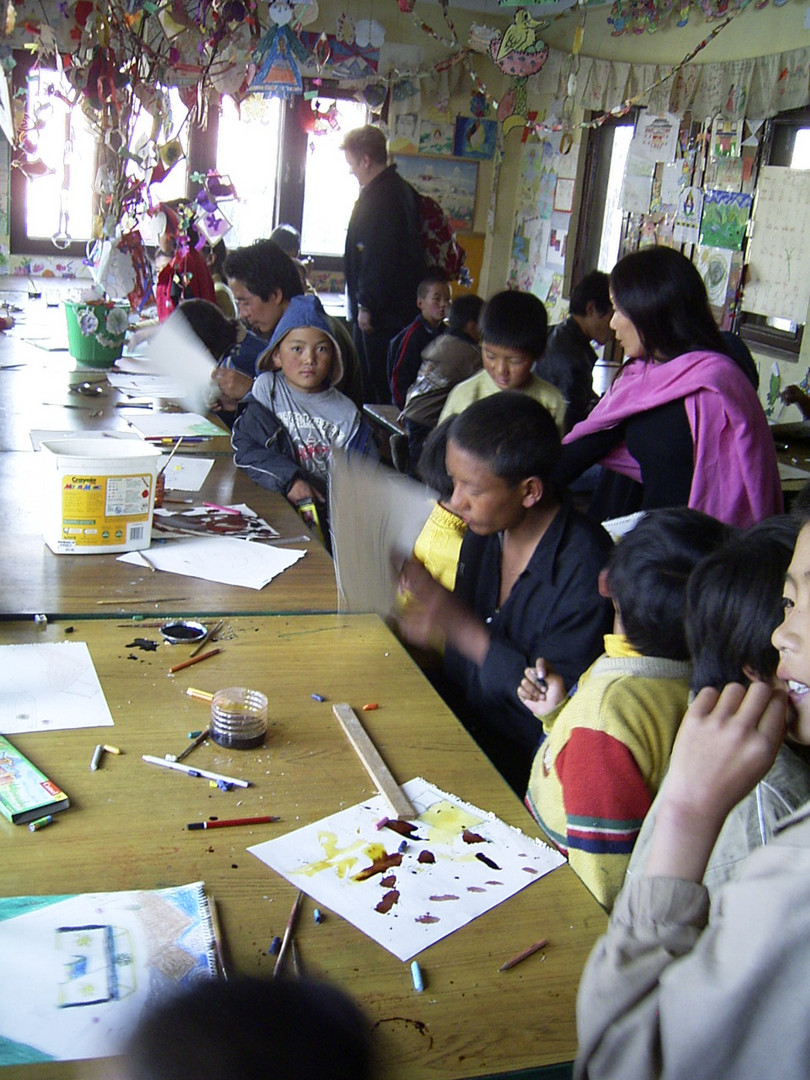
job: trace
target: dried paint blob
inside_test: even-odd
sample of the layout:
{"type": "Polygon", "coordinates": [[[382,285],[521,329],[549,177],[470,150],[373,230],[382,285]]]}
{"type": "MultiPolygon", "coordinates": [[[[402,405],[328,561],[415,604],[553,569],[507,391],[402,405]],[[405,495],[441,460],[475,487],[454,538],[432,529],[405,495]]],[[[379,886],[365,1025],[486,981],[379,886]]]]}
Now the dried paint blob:
{"type": "Polygon", "coordinates": [[[430,914],[426,914],[415,918],[415,922],[422,924],[428,924],[428,925],[437,923],[440,921],[439,917],[430,914]]]}
{"type": "Polygon", "coordinates": [[[479,843],[484,843],[488,842],[485,837],[468,829],[464,829],[462,836],[463,841],[468,844],[479,843]]]}
{"type": "Polygon", "coordinates": [[[435,855],[430,851],[426,849],[421,851],[417,859],[418,863],[431,864],[435,863],[435,855]]]}
{"type": "Polygon", "coordinates": [[[397,890],[393,889],[387,892],[376,906],[374,910],[381,914],[387,914],[393,906],[398,903],[400,894],[397,890]]]}
{"type": "Polygon", "coordinates": [[[478,852],[480,853],[476,853],[475,857],[482,862],[487,866],[492,869],[500,870],[502,868],[491,859],[482,853],[478,852]]]}

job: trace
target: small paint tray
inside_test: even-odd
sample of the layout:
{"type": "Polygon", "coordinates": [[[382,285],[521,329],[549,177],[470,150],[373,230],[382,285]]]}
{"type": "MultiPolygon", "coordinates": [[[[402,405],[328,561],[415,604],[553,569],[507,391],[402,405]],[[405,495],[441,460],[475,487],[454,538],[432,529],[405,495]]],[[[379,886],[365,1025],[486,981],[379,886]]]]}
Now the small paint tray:
{"type": "Polygon", "coordinates": [[[166,641],[172,644],[193,644],[198,642],[206,636],[207,628],[200,622],[188,620],[175,620],[160,627],[160,632],[166,641]]]}

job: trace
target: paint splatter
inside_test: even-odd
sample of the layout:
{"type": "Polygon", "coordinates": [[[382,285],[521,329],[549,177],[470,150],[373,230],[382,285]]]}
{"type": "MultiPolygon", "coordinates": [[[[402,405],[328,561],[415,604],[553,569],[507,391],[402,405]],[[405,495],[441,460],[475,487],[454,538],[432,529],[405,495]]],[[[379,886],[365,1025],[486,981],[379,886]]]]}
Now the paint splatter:
{"type": "Polygon", "coordinates": [[[501,868],[491,859],[487,856],[482,853],[476,853],[475,857],[486,865],[492,869],[500,870],[501,868]]]}
{"type": "Polygon", "coordinates": [[[400,894],[397,890],[393,889],[387,892],[375,907],[375,911],[382,914],[388,913],[393,906],[398,903],[400,894]]]}
{"type": "Polygon", "coordinates": [[[479,843],[484,843],[488,842],[483,836],[470,830],[465,828],[462,834],[463,841],[468,844],[479,843]]]}
{"type": "Polygon", "coordinates": [[[489,880],[485,883],[488,885],[495,886],[503,886],[504,883],[500,881],[496,880],[489,880]]]}
{"type": "Polygon", "coordinates": [[[158,647],[158,643],[153,640],[140,638],[136,638],[131,642],[126,644],[125,648],[138,648],[144,651],[156,651],[158,647]]]}
{"type": "Polygon", "coordinates": [[[393,819],[386,820],[385,827],[403,836],[412,838],[418,827],[417,825],[409,822],[393,819]]]}
{"type": "Polygon", "coordinates": [[[525,872],[532,875],[537,875],[539,872],[537,868],[529,866],[525,866],[521,868],[525,872]]]}
{"type": "Polygon", "coordinates": [[[378,874],[384,874],[393,867],[397,867],[401,865],[402,857],[400,853],[385,853],[373,861],[371,865],[363,869],[353,876],[352,880],[357,881],[364,881],[378,874]]]}
{"type": "Polygon", "coordinates": [[[417,861],[420,863],[427,864],[431,864],[435,863],[435,857],[431,851],[427,850],[420,851],[417,861]]]}
{"type": "Polygon", "coordinates": [[[438,895],[432,895],[428,898],[433,902],[455,901],[459,899],[458,895],[448,894],[442,894],[438,895]]]}
{"type": "Polygon", "coordinates": [[[380,885],[385,888],[393,888],[396,884],[396,876],[392,874],[385,877],[381,879],[380,885]]]}
{"type": "Polygon", "coordinates": [[[422,924],[433,924],[437,923],[441,920],[436,916],[426,914],[415,918],[415,922],[422,924]]]}
{"type": "Polygon", "coordinates": [[[468,886],[466,891],[473,893],[485,893],[486,889],[482,887],[474,886],[468,886]]]}

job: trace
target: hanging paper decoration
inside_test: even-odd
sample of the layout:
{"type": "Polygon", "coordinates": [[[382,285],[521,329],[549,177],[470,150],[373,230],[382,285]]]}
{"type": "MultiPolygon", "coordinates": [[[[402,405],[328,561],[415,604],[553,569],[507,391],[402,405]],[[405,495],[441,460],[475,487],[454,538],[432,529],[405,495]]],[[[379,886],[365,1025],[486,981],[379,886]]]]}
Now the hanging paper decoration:
{"type": "Polygon", "coordinates": [[[268,14],[271,21],[278,26],[284,26],[290,23],[293,18],[293,5],[291,0],[272,0],[268,9],[268,14]]]}
{"type": "Polygon", "coordinates": [[[506,74],[524,78],[541,70],[548,56],[548,46],[539,36],[539,31],[545,28],[549,23],[536,20],[524,9],[519,9],[516,13],[514,22],[507,28],[500,39],[492,39],[490,43],[490,53],[497,67],[506,74]]]}
{"type": "MultiPolygon", "coordinates": [[[[331,78],[354,79],[368,77],[377,72],[379,63],[379,49],[370,46],[362,47],[353,40],[347,42],[334,35],[326,35],[326,44],[329,50],[329,73],[331,78]]],[[[323,35],[313,32],[303,31],[300,35],[300,42],[317,64],[320,50],[323,46],[323,35]]],[[[369,86],[368,90],[377,89],[369,86]]]]}
{"type": "Polygon", "coordinates": [[[362,48],[370,46],[378,50],[385,40],[385,30],[381,24],[373,19],[361,19],[356,22],[355,27],[355,42],[362,48]]]}
{"type": "Polygon", "coordinates": [[[247,93],[254,93],[286,99],[303,91],[303,82],[296,59],[301,62],[307,59],[307,51],[288,26],[277,26],[263,37],[256,51],[256,57],[263,56],[258,70],[247,88],[247,93]]]}

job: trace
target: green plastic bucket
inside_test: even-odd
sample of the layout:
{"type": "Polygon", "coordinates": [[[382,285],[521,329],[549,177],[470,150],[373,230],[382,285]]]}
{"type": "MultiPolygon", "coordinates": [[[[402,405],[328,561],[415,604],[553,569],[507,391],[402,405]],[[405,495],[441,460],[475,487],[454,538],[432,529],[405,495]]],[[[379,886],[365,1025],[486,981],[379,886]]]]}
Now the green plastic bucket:
{"type": "Polygon", "coordinates": [[[130,309],[128,304],[102,301],[65,301],[65,308],[70,355],[80,364],[96,367],[110,367],[122,354],[130,309]]]}

